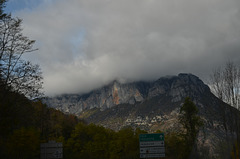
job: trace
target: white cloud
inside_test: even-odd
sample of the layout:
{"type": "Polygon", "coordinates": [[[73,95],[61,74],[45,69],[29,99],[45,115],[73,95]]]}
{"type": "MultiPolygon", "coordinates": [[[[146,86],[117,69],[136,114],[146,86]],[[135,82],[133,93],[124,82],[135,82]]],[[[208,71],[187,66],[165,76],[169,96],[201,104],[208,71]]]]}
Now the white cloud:
{"type": "Polygon", "coordinates": [[[169,1],[165,0],[118,0],[114,1],[108,0],[60,0],[52,2],[48,5],[41,5],[29,14],[22,12],[18,15],[24,19],[24,32],[31,38],[37,40],[37,46],[41,50],[30,57],[34,61],[40,63],[44,73],[46,94],[85,92],[102,85],[114,79],[133,80],[151,80],[169,74],[176,74],[180,72],[190,72],[200,76],[205,76],[215,67],[224,63],[228,59],[240,62],[239,48],[240,36],[240,0],[173,0],[169,1]]]}

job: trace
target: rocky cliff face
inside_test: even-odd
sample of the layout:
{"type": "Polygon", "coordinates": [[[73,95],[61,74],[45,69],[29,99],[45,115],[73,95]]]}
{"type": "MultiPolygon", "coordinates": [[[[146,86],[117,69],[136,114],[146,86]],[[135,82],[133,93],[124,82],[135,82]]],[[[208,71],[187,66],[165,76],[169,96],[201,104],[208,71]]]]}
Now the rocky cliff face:
{"type": "Polygon", "coordinates": [[[87,94],[81,95],[76,94],[68,95],[63,95],[51,98],[47,98],[43,100],[48,106],[53,107],[67,113],[78,114],[84,110],[86,110],[94,108],[99,108],[102,110],[104,110],[123,103],[136,104],[134,103],[143,101],[146,96],[145,92],[144,92],[146,88],[144,87],[148,87],[149,84],[144,82],[140,82],[128,84],[121,84],[117,81],[115,81],[102,88],[93,91],[87,94]]]}
{"type": "Polygon", "coordinates": [[[179,74],[178,76],[174,76],[164,77],[154,82],[136,82],[132,83],[122,84],[117,81],[112,82],[108,85],[93,91],[87,94],[81,95],[76,94],[70,95],[63,95],[52,98],[47,98],[43,101],[48,105],[64,112],[78,115],[80,113],[84,110],[95,108],[99,108],[102,110],[113,107],[120,104],[127,104],[134,105],[135,103],[142,102],[147,99],[149,99],[158,96],[166,96],[170,97],[172,102],[178,102],[187,96],[196,98],[201,93],[208,92],[209,88],[197,77],[191,74],[179,74]]]}

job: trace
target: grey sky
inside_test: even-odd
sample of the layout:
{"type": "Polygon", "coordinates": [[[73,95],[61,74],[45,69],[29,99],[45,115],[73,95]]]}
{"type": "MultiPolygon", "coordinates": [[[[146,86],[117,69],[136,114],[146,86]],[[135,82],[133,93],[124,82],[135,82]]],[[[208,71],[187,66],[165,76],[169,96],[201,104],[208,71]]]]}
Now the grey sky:
{"type": "Polygon", "coordinates": [[[123,81],[148,80],[153,80],[165,75],[176,74],[183,72],[192,73],[202,78],[206,78],[213,69],[218,66],[224,65],[227,60],[231,60],[239,64],[240,62],[240,0],[123,0],[59,0],[48,2],[43,0],[34,10],[24,9],[14,13],[18,16],[24,19],[24,34],[37,41],[36,45],[40,50],[27,57],[35,62],[40,64],[44,74],[44,85],[46,94],[51,95],[65,93],[69,93],[86,92],[103,85],[115,79],[123,81]]]}

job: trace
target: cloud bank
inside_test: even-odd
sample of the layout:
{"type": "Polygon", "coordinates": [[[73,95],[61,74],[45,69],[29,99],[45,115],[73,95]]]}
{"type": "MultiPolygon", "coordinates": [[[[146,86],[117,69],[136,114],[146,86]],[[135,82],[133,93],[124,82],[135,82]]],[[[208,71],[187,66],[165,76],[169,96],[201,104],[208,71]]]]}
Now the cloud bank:
{"type": "Polygon", "coordinates": [[[44,2],[33,10],[29,11],[22,10],[17,14],[24,19],[24,34],[37,41],[36,46],[40,50],[27,57],[33,61],[40,64],[44,74],[44,85],[46,95],[52,95],[66,93],[82,93],[101,86],[115,79],[123,81],[148,80],[154,80],[165,75],[177,74],[181,72],[189,72],[197,75],[203,78],[209,75],[212,69],[218,66],[224,65],[227,60],[231,60],[237,63],[240,63],[240,0],[170,0],[118,0],[114,1],[110,0],[58,0],[51,3],[44,2]]]}

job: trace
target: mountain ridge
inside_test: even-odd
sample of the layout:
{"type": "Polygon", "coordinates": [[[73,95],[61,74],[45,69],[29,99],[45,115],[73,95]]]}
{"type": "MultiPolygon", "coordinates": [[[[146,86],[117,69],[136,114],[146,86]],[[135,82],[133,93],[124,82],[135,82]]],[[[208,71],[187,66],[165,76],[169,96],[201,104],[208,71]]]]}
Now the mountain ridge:
{"type": "Polygon", "coordinates": [[[151,98],[160,94],[160,95],[168,93],[168,95],[172,96],[174,101],[178,101],[184,97],[192,95],[186,93],[190,89],[197,89],[191,83],[197,84],[199,86],[198,91],[204,91],[204,89],[210,90],[197,76],[190,74],[186,74],[182,73],[177,76],[168,76],[162,77],[155,81],[149,82],[140,81],[138,82],[125,83],[121,84],[121,83],[115,80],[109,84],[85,94],[80,95],[78,94],[66,94],[51,98],[45,98],[44,102],[48,105],[64,112],[78,115],[80,113],[84,110],[89,109],[96,108],[100,108],[103,110],[121,104],[127,104],[125,103],[134,104],[137,102],[141,102],[146,99],[151,98]],[[182,89],[181,84],[186,86],[188,85],[190,86],[182,89]],[[169,93],[168,90],[172,90],[169,93]]]}

